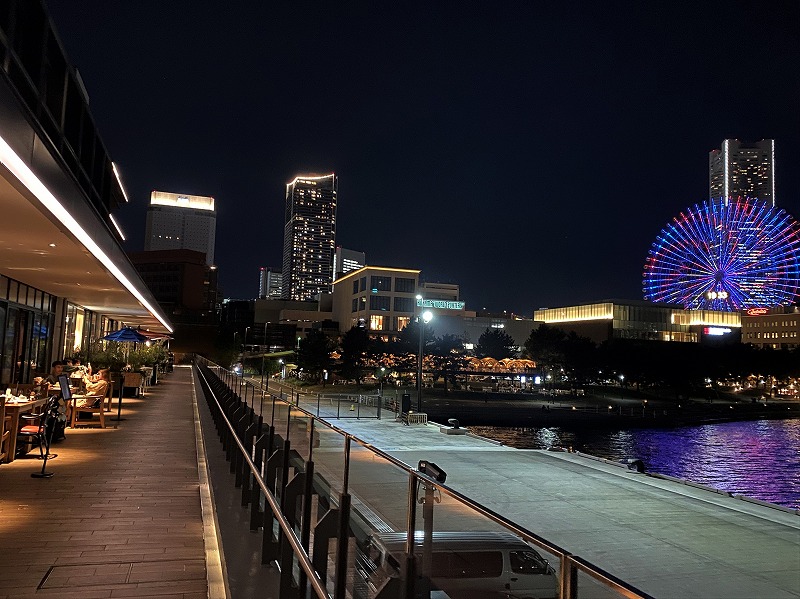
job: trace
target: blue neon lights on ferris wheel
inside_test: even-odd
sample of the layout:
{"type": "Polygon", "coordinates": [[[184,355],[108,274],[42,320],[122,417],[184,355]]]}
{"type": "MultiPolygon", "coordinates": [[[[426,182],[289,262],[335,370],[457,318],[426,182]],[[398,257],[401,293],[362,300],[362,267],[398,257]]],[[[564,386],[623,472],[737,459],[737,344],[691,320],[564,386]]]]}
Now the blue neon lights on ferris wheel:
{"type": "Polygon", "coordinates": [[[800,291],[800,225],[786,212],[763,201],[751,198],[725,199],[720,198],[697,204],[681,213],[659,233],[650,249],[644,266],[643,281],[644,298],[649,301],[679,304],[686,308],[731,311],[759,307],[786,305],[796,302],[800,291]]]}

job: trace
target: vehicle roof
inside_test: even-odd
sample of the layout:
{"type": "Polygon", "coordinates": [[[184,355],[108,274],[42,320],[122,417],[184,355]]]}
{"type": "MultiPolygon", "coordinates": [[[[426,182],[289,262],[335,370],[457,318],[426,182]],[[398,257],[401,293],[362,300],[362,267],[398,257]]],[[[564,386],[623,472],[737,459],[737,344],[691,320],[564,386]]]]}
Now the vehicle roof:
{"type": "MultiPolygon", "coordinates": [[[[450,548],[469,549],[496,549],[501,547],[519,550],[532,549],[523,539],[509,532],[495,531],[435,531],[432,535],[434,550],[443,546],[450,548]]],[[[377,533],[371,536],[374,540],[383,545],[390,551],[404,551],[407,537],[407,532],[395,532],[393,533],[377,533]]],[[[424,538],[424,532],[415,530],[415,547],[421,548],[424,538]]]]}

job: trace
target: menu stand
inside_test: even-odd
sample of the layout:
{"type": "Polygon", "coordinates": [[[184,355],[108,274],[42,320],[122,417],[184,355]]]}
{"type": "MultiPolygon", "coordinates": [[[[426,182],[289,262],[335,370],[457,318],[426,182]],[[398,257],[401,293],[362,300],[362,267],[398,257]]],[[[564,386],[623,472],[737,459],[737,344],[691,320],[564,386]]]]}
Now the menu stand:
{"type": "Polygon", "coordinates": [[[45,417],[45,450],[41,472],[37,472],[31,473],[31,477],[36,478],[51,478],[55,473],[46,471],[47,462],[50,457],[57,457],[57,454],[50,454],[50,449],[55,428],[55,421],[58,416],[58,404],[51,399],[48,402],[45,417]]]}

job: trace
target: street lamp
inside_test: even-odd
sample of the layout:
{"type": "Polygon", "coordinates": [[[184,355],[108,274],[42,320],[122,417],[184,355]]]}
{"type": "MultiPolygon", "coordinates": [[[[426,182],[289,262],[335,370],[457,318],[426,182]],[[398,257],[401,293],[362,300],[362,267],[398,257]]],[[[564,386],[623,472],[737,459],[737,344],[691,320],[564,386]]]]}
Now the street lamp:
{"type": "Polygon", "coordinates": [[[252,327],[248,326],[246,327],[245,328],[244,334],[243,349],[243,353],[247,352],[246,351],[247,331],[252,327]]]}
{"type": "Polygon", "coordinates": [[[422,312],[418,320],[419,328],[419,349],[418,358],[417,381],[417,411],[422,413],[422,369],[424,350],[424,346],[423,342],[424,336],[424,325],[430,322],[433,316],[433,315],[430,311],[422,312]]]}
{"type": "Polygon", "coordinates": [[[385,367],[381,367],[380,369],[379,388],[379,395],[380,395],[382,399],[382,396],[383,379],[385,372],[385,367]]]}

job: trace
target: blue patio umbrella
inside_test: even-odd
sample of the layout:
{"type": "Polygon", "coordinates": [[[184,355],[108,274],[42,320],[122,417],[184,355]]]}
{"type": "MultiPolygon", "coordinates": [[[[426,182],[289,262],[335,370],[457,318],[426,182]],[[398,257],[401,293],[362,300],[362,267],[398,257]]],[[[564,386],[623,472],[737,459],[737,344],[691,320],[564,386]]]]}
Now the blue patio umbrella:
{"type": "MultiPolygon", "coordinates": [[[[112,332],[103,337],[102,340],[121,342],[127,342],[140,343],[145,342],[149,339],[131,327],[126,327],[112,332]]],[[[117,421],[121,421],[121,409],[123,390],[123,381],[120,379],[120,391],[119,395],[117,421]]]]}
{"type": "Polygon", "coordinates": [[[149,338],[130,327],[126,327],[112,332],[101,338],[104,340],[122,342],[132,342],[137,343],[146,342],[149,338]]]}

